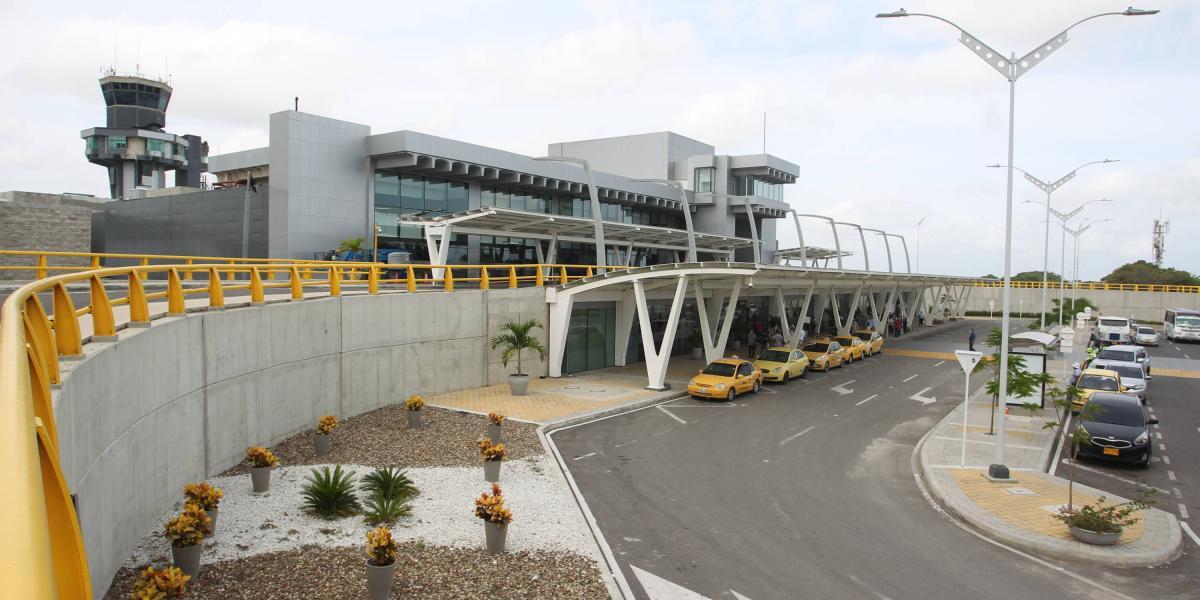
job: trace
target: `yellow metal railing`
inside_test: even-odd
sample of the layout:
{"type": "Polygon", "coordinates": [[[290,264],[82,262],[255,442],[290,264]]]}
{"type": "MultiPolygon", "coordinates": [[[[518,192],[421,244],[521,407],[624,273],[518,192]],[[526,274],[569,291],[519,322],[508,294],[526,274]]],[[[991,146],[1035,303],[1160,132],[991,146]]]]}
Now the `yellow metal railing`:
{"type": "MultiPolygon", "coordinates": [[[[1145,292],[1196,293],[1200,293],[1200,286],[1188,285],[1142,284],[1092,282],[1068,282],[1048,281],[1045,286],[1049,289],[1057,289],[1089,291],[1122,291],[1145,292]]],[[[1011,287],[1015,289],[1041,289],[1044,284],[1040,281],[1011,281],[1011,287]]],[[[974,281],[972,286],[996,288],[1002,287],[1002,280],[987,279],[974,281]]]]}
{"type": "Polygon", "coordinates": [[[155,314],[182,315],[188,310],[188,296],[198,297],[192,308],[224,308],[227,292],[246,291],[252,303],[266,302],[269,289],[287,289],[275,298],[293,300],[342,295],[344,291],[373,294],[389,289],[402,293],[420,290],[453,291],[458,287],[485,289],[557,285],[619,268],[582,265],[385,265],[377,263],[256,261],[204,264],[195,257],[184,264],[70,268],[73,272],[43,278],[24,285],[9,296],[0,309],[0,473],[7,485],[0,497],[0,586],[6,597],[29,599],[90,598],[92,593],[81,533],[62,467],[50,386],[61,383],[60,358],[81,356],[89,336],[112,336],[121,328],[113,308],[128,306],[127,323],[149,323],[155,314]],[[68,286],[87,284],[88,304],[77,308],[68,286]],[[125,297],[110,297],[108,283],[128,284],[125,297]],[[147,291],[145,282],[153,276],[165,281],[165,290],[147,291]],[[38,294],[48,294],[52,311],[47,312],[38,294]],[[90,335],[86,335],[80,319],[90,315],[90,335]],[[197,279],[196,285],[184,286],[188,279],[197,279]]]}

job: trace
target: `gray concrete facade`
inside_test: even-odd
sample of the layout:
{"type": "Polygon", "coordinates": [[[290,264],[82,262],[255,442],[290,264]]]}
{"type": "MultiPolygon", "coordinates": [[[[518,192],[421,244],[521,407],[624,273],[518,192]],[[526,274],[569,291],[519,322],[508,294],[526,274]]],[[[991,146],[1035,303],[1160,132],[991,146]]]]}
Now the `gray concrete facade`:
{"type": "MultiPolygon", "coordinates": [[[[104,204],[104,252],[117,253],[240,257],[246,192],[245,187],[213,190],[194,193],[112,201],[104,204]]],[[[265,256],[267,251],[267,210],[269,199],[274,197],[273,189],[261,184],[250,196],[250,233],[249,256],[254,257],[265,256]]]]}
{"type": "MultiPolygon", "coordinates": [[[[1099,307],[1102,314],[1128,317],[1148,321],[1162,321],[1167,308],[1200,309],[1200,293],[1097,290],[1081,289],[1076,292],[1076,298],[1086,298],[1099,307]]],[[[965,311],[988,313],[990,300],[993,304],[996,315],[1000,314],[1002,287],[975,287],[965,302],[965,311]]],[[[1042,290],[1030,288],[1014,288],[1010,290],[1012,312],[1036,313],[1041,310],[1042,290]]],[[[1058,299],[1058,290],[1050,288],[1047,303],[1047,310],[1052,311],[1054,307],[1053,300],[1058,299]]],[[[1065,291],[1066,298],[1071,298],[1071,289],[1065,291]]]]}

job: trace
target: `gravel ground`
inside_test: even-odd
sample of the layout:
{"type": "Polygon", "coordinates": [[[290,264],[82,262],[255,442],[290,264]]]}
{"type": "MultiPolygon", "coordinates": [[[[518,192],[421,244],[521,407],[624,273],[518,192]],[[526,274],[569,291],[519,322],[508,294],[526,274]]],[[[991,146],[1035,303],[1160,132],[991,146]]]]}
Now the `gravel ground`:
{"type": "MultiPolygon", "coordinates": [[[[576,554],[530,551],[490,556],[479,550],[426,545],[419,542],[407,542],[400,545],[398,562],[391,598],[454,599],[541,598],[608,599],[608,593],[593,562],[576,554]]],[[[310,547],[206,565],[197,579],[189,583],[188,599],[337,599],[366,597],[364,551],[355,547],[324,548],[310,547]]],[[[125,600],[136,576],[136,571],[125,568],[118,573],[105,600],[125,600]]]]}
{"type": "MultiPolygon", "coordinates": [[[[476,442],[486,434],[487,422],[484,416],[429,407],[423,410],[423,424],[420,430],[408,430],[406,412],[400,403],[343,420],[335,431],[332,450],[324,459],[316,460],[310,431],[294,435],[270,448],[279,459],[281,466],[326,463],[358,464],[371,466],[430,467],[457,466],[479,466],[479,457],[476,442]]],[[[506,420],[503,432],[507,460],[543,455],[545,451],[536,433],[536,425],[506,420]]],[[[226,475],[249,473],[244,463],[222,473],[226,475]]]]}

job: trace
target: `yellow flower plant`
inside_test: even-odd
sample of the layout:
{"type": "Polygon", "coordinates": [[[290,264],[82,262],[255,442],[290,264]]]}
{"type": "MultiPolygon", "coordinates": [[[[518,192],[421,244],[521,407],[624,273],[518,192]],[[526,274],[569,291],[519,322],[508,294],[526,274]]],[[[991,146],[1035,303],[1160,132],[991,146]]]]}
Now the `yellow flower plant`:
{"type": "Polygon", "coordinates": [[[505,422],[506,416],[501,414],[492,412],[487,415],[488,422],[492,425],[500,426],[505,422]]]}
{"type": "Polygon", "coordinates": [[[499,483],[493,483],[491,494],[485,492],[475,500],[475,516],[485,521],[506,525],[512,521],[512,512],[504,506],[504,500],[499,483]]]}
{"type": "Polygon", "coordinates": [[[478,442],[478,444],[482,458],[486,461],[495,461],[502,460],[505,455],[505,446],[503,443],[493,444],[490,437],[485,437],[478,442]]]}
{"type": "Polygon", "coordinates": [[[413,394],[404,402],[405,409],[411,411],[419,411],[423,409],[425,405],[423,398],[419,395],[413,394]]]}
{"type": "Polygon", "coordinates": [[[184,510],[164,524],[164,535],[177,547],[188,547],[200,544],[212,531],[212,521],[203,508],[193,502],[189,502],[184,505],[184,510]]]}
{"type": "Polygon", "coordinates": [[[316,429],[317,434],[322,435],[329,435],[339,424],[337,417],[333,415],[323,415],[318,421],[316,429]]]}
{"type": "Polygon", "coordinates": [[[246,454],[251,467],[259,468],[264,467],[274,467],[278,465],[278,460],[275,456],[269,449],[259,446],[255,446],[247,449],[246,454]]]}
{"type": "Polygon", "coordinates": [[[171,566],[157,571],[152,567],[148,567],[145,571],[141,572],[130,595],[131,600],[163,600],[170,598],[182,597],[186,591],[186,584],[190,580],[190,576],[185,575],[178,567],[171,566]]]}
{"type": "Polygon", "coordinates": [[[386,566],[394,563],[398,555],[398,546],[389,529],[382,526],[368,532],[366,536],[367,542],[367,552],[370,564],[374,566],[386,566]]]}
{"type": "Polygon", "coordinates": [[[184,486],[184,491],[185,497],[189,502],[197,504],[207,512],[217,507],[223,498],[223,490],[210,485],[206,482],[199,483],[190,483],[184,486]]]}

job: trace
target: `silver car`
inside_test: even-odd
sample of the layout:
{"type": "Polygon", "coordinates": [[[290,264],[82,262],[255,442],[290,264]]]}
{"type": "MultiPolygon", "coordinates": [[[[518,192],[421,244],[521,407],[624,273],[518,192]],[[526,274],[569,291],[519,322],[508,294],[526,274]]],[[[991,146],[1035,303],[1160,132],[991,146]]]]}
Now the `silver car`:
{"type": "Polygon", "coordinates": [[[1136,362],[1144,365],[1147,374],[1151,373],[1151,359],[1148,353],[1143,347],[1126,344],[1107,346],[1099,351],[1098,358],[1100,362],[1116,362],[1120,361],[1131,362],[1136,362]]]}
{"type": "Polygon", "coordinates": [[[1138,398],[1143,404],[1149,400],[1149,385],[1151,377],[1146,370],[1143,363],[1128,361],[1118,361],[1098,359],[1089,364],[1089,368],[1106,369],[1114,371],[1119,374],[1122,386],[1126,388],[1127,394],[1138,398]]]}
{"type": "Polygon", "coordinates": [[[1159,336],[1154,328],[1142,326],[1137,326],[1134,337],[1134,344],[1145,346],[1159,346],[1159,336]]]}

